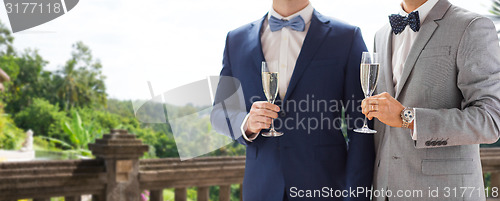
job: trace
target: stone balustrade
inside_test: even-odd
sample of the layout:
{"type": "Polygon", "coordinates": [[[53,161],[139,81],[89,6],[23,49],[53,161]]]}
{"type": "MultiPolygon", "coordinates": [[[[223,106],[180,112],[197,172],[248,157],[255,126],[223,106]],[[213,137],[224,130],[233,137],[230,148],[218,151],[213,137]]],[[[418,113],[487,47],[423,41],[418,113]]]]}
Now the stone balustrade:
{"type": "MultiPolygon", "coordinates": [[[[163,201],[163,190],[167,188],[175,188],[175,201],[187,201],[187,188],[196,187],[198,201],[209,201],[209,186],[219,186],[219,200],[224,201],[229,201],[231,193],[231,184],[240,184],[240,193],[243,179],[245,164],[245,157],[205,157],[182,161],[176,158],[138,160],[148,150],[148,146],[145,145],[133,135],[124,130],[112,130],[111,134],[105,135],[89,146],[96,159],[86,160],[38,161],[0,163],[0,201],[12,201],[22,199],[33,199],[33,201],[49,201],[51,197],[64,197],[66,201],[81,201],[82,195],[92,195],[92,201],[141,201],[140,193],[146,190],[150,191],[150,201],[163,201]]],[[[500,187],[500,148],[483,148],[480,153],[484,172],[491,174],[491,187],[500,187]]]]}

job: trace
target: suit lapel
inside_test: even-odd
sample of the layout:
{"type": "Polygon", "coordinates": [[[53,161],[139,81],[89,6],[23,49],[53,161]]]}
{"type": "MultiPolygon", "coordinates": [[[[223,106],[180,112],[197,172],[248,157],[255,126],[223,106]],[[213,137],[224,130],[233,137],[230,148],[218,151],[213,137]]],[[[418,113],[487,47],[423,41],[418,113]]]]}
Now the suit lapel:
{"type": "Polygon", "coordinates": [[[406,82],[414,67],[416,62],[422,51],[424,47],[425,47],[435,31],[438,27],[437,21],[443,18],[444,15],[448,9],[452,5],[446,0],[440,0],[429,13],[425,20],[422,24],[419,35],[413,43],[413,45],[410,51],[405,64],[403,70],[402,76],[399,81],[399,85],[394,98],[398,99],[399,96],[406,83],[406,82]]]}
{"type": "MultiPolygon", "coordinates": [[[[376,49],[381,61],[380,65],[381,65],[379,74],[380,74],[379,82],[380,84],[377,88],[377,93],[387,92],[393,97],[395,92],[394,89],[393,79],[392,62],[392,29],[388,24],[382,28],[382,30],[379,37],[377,34],[377,38],[380,37],[380,44],[383,44],[379,47],[382,49],[376,49]]],[[[391,131],[385,127],[387,126],[378,120],[374,120],[375,124],[375,128],[377,131],[376,137],[377,147],[378,148],[377,153],[380,153],[381,148],[384,146],[388,138],[385,137],[387,132],[391,131]]],[[[379,166],[380,157],[378,158],[376,162],[377,164],[377,169],[379,166]]]]}
{"type": "Polygon", "coordinates": [[[253,22],[251,27],[249,30],[249,39],[250,43],[248,48],[249,48],[250,55],[254,56],[253,57],[254,65],[252,66],[256,66],[258,68],[258,72],[261,72],[261,69],[262,61],[265,61],[265,58],[263,54],[261,40],[261,34],[262,25],[267,16],[267,13],[264,17],[257,21],[253,22]]]}
{"type": "Polygon", "coordinates": [[[382,39],[383,40],[381,44],[385,44],[385,48],[384,46],[380,51],[377,50],[382,60],[381,66],[380,73],[383,76],[379,77],[382,79],[380,83],[383,83],[385,86],[385,92],[389,93],[393,98],[395,94],[393,81],[392,64],[392,30],[390,26],[385,26],[381,37],[382,39]]]}
{"type": "Polygon", "coordinates": [[[329,23],[329,19],[325,19],[316,11],[314,11],[310,26],[302,47],[299,55],[286,93],[283,102],[289,98],[304,72],[307,68],[312,60],[318,49],[329,32],[331,28],[325,24],[329,23]]]}

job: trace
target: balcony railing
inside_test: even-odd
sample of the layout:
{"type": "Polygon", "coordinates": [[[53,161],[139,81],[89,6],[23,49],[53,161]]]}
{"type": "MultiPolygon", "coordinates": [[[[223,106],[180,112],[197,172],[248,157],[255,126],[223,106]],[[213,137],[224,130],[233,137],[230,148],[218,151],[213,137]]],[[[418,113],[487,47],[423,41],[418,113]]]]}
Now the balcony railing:
{"type": "MultiPolygon", "coordinates": [[[[106,135],[89,146],[97,159],[89,160],[47,161],[14,162],[0,163],[0,201],[11,201],[21,199],[33,199],[33,201],[49,201],[51,197],[64,197],[66,201],[81,201],[82,195],[92,195],[92,201],[141,201],[140,193],[148,189],[150,193],[150,200],[157,201],[163,200],[163,189],[175,188],[175,201],[187,201],[187,187],[197,187],[197,199],[201,201],[209,201],[209,186],[220,186],[219,197],[221,201],[229,201],[231,193],[231,184],[240,184],[240,192],[244,173],[245,157],[212,157],[198,158],[182,162],[177,159],[152,159],[138,160],[147,150],[147,146],[130,134],[123,130],[112,130],[112,134],[106,135]]],[[[491,173],[491,187],[500,187],[500,148],[485,148],[480,150],[484,173],[491,173]]]]}

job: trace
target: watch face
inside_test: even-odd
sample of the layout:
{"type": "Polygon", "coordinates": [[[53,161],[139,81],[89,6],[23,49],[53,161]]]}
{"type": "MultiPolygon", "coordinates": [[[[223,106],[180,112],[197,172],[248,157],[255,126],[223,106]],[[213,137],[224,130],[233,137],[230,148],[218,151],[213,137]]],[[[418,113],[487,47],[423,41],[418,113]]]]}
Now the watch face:
{"type": "Polygon", "coordinates": [[[404,115],[405,119],[410,120],[414,118],[413,111],[409,110],[406,110],[404,113],[404,115]]]}

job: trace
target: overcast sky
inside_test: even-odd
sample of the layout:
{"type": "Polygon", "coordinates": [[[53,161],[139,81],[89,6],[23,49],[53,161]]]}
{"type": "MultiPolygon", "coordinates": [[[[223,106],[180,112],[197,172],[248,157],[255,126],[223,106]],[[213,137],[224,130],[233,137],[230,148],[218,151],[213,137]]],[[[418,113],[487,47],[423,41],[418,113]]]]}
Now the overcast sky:
{"type": "MultiPolygon", "coordinates": [[[[106,84],[109,97],[123,99],[150,99],[147,81],[151,81],[154,90],[156,94],[205,78],[210,75],[218,75],[221,69],[222,55],[227,32],[245,24],[261,18],[271,7],[272,0],[143,0],[80,0],[79,4],[68,13],[54,20],[31,29],[14,34],[15,40],[14,44],[18,51],[27,48],[38,49],[43,58],[49,61],[48,70],[58,70],[70,56],[71,44],[81,40],[90,47],[95,57],[100,59],[103,65],[103,73],[107,76],[106,84]]],[[[311,0],[312,5],[322,14],[334,17],[355,25],[361,27],[366,44],[371,49],[373,45],[373,34],[387,22],[387,16],[398,11],[400,0],[311,0]]],[[[455,4],[477,12],[485,12],[488,0],[449,0],[455,4]]],[[[0,7],[0,20],[10,28],[3,3],[0,7]]]]}

